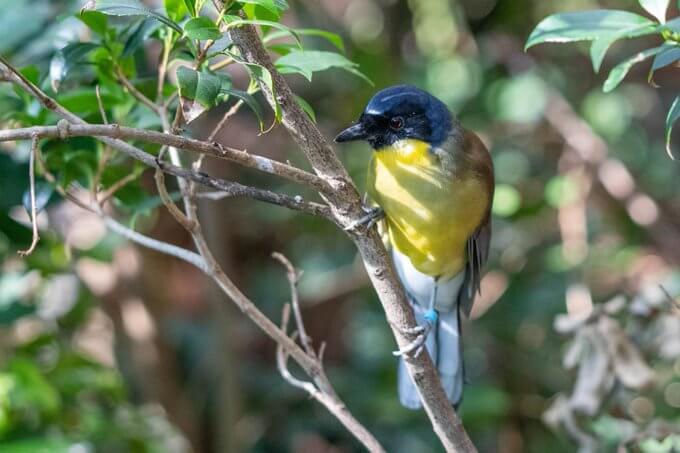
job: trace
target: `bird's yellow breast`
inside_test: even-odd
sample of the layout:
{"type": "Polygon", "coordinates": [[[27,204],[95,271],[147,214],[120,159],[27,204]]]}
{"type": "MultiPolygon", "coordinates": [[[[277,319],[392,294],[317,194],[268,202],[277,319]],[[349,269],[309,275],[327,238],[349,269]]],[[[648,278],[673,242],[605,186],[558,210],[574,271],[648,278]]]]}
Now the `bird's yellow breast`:
{"type": "Polygon", "coordinates": [[[376,151],[369,165],[368,180],[368,192],[375,202],[385,211],[390,242],[398,251],[407,256],[418,271],[434,276],[454,275],[464,268],[466,257],[466,242],[485,217],[489,200],[483,183],[469,172],[449,168],[444,169],[439,159],[430,149],[429,144],[416,140],[403,140],[389,147],[376,151]]]}

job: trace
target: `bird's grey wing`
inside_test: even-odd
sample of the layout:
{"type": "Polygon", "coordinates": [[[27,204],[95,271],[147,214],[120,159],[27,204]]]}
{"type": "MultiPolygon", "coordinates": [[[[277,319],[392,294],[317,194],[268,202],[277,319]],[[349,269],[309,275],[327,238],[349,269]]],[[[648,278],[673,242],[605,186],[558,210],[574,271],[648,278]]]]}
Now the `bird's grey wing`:
{"type": "Polygon", "coordinates": [[[491,236],[491,220],[489,215],[486,219],[470,237],[467,242],[467,252],[468,258],[465,269],[465,276],[461,290],[459,294],[459,306],[468,318],[469,317],[474,301],[476,295],[480,290],[480,284],[482,275],[482,271],[488,259],[491,236]]]}

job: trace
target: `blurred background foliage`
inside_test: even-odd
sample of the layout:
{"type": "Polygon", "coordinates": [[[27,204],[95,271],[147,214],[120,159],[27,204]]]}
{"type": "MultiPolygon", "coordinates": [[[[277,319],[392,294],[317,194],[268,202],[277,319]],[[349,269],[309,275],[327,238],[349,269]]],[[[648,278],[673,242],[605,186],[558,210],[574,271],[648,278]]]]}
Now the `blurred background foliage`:
{"type": "MultiPolygon", "coordinates": [[[[330,30],[345,37],[346,53],[376,85],[338,71],[315,73],[312,84],[296,74],[289,77],[294,90],[313,106],[320,127],[329,138],[355,118],[377,87],[413,82],[439,96],[489,145],[495,161],[497,183],[491,263],[471,320],[464,325],[467,386],[461,414],[474,443],[484,452],[570,452],[594,442],[605,452],[626,441],[646,451],[674,451],[679,441],[671,434],[680,422],[680,319],[671,299],[680,292],[680,166],[664,153],[664,117],[678,90],[677,67],[657,71],[654,88],[647,81],[647,66],[635,67],[617,90],[604,94],[601,87],[609,68],[639,50],[660,44],[655,36],[613,45],[598,76],[590,67],[587,45],[539,46],[524,54],[523,45],[534,26],[548,14],[603,7],[644,13],[634,0],[318,0],[293,0],[282,21],[290,26],[330,30]],[[574,410],[574,396],[585,397],[590,409],[574,410]],[[636,359],[621,361],[621,347],[636,359]]],[[[140,249],[107,232],[100,220],[44,190],[47,209],[40,213],[41,241],[34,254],[22,260],[16,252],[29,246],[31,235],[22,201],[28,182],[28,144],[0,144],[0,450],[4,452],[73,451],[159,451],[359,452],[357,444],[325,410],[282,380],[275,369],[274,346],[193,267],[153,252],[140,249]]],[[[376,298],[367,282],[350,241],[329,223],[280,208],[243,200],[202,201],[200,215],[216,255],[237,284],[275,321],[289,297],[284,272],[270,257],[271,251],[283,251],[304,274],[300,288],[308,331],[317,344],[326,341],[328,371],[337,391],[360,420],[393,452],[433,452],[439,449],[425,414],[402,409],[397,403],[394,344],[376,298]]],[[[0,53],[44,80],[56,50],[75,40],[88,41],[92,34],[74,15],[82,5],[74,1],[0,0],[0,53]]],[[[188,235],[158,206],[151,174],[122,159],[113,161],[102,178],[113,181],[135,170],[141,177],[116,195],[115,206],[150,236],[190,247],[188,235]]],[[[280,126],[262,135],[252,113],[243,109],[217,137],[220,142],[307,166],[280,126]]],[[[48,161],[66,181],[83,177],[96,166],[98,149],[91,139],[49,144],[48,161]]],[[[0,118],[4,128],[18,123],[8,112],[25,111],[22,125],[47,122],[35,103],[4,84],[0,86],[0,118]]],[[[62,85],[58,99],[80,114],[97,117],[90,76],[62,85]]],[[[119,89],[103,93],[130,125],[158,128],[157,120],[119,89]]],[[[204,165],[213,174],[296,194],[289,186],[217,160],[204,165]]],[[[150,38],[134,56],[138,83],[154,77],[161,46],[150,38]]],[[[337,151],[361,187],[369,150],[359,145],[337,151]]],[[[190,125],[189,134],[205,138],[227,106],[216,109],[190,125]]],[[[233,83],[245,89],[246,76],[234,72],[233,83]]],[[[309,37],[320,48],[330,45],[309,37]]],[[[674,3],[668,17],[679,13],[674,3]]]]}

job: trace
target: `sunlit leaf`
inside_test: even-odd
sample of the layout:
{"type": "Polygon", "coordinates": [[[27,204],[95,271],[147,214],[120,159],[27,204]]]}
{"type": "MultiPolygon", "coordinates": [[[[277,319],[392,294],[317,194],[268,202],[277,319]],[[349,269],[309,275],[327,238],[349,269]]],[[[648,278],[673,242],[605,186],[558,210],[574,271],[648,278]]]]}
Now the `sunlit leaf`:
{"type": "Polygon", "coordinates": [[[666,14],[669,4],[669,0],[638,0],[641,6],[650,14],[659,20],[660,23],[664,23],[666,18],[666,14]]]}
{"type": "Polygon", "coordinates": [[[99,46],[92,43],[72,43],[57,51],[52,59],[50,63],[50,78],[53,89],[57,92],[61,83],[72,69],[85,61],[87,56],[90,52],[99,46]]]}
{"type": "Polygon", "coordinates": [[[216,105],[222,82],[218,76],[205,72],[199,72],[184,66],[177,68],[177,77],[179,88],[180,103],[184,117],[187,122],[191,122],[203,113],[216,105]]]}
{"type": "Polygon", "coordinates": [[[96,0],[95,6],[95,10],[108,15],[117,16],[145,16],[157,20],[181,34],[182,30],[179,25],[162,14],[148,8],[141,3],[135,0],[96,0]]]}
{"type": "Polygon", "coordinates": [[[313,73],[335,68],[347,71],[363,79],[372,85],[372,81],[366,76],[358,70],[358,64],[351,61],[342,55],[334,52],[318,51],[300,51],[296,50],[279,58],[276,62],[277,68],[283,73],[298,73],[311,81],[313,73]]]}
{"type": "Polygon", "coordinates": [[[620,63],[612,69],[603,85],[603,89],[605,93],[609,92],[616,88],[634,65],[645,60],[650,57],[657,54],[663,50],[662,46],[644,50],[627,59],[620,63]]]}
{"type": "Polygon", "coordinates": [[[203,40],[216,40],[218,39],[223,35],[213,21],[206,17],[197,17],[188,21],[184,26],[184,34],[192,39],[203,40]]]}
{"type": "Polygon", "coordinates": [[[94,32],[100,35],[104,35],[106,33],[108,22],[106,15],[100,12],[96,11],[89,10],[86,10],[77,15],[77,17],[94,32]]]}
{"type": "MultiPolygon", "coordinates": [[[[343,40],[338,34],[318,29],[292,29],[298,36],[313,36],[325,39],[341,51],[344,52],[345,48],[343,40]]],[[[265,44],[277,39],[289,36],[291,34],[286,31],[276,31],[266,35],[262,40],[265,44]]]]}
{"type": "Polygon", "coordinates": [[[539,23],[532,32],[527,41],[525,49],[541,43],[550,42],[568,42],[603,39],[612,40],[614,36],[618,38],[639,36],[657,31],[657,24],[642,16],[625,11],[613,10],[592,10],[586,11],[556,14],[549,16],[539,23]]]}
{"type": "Polygon", "coordinates": [[[164,0],[164,4],[166,13],[170,19],[176,22],[180,22],[189,11],[187,3],[193,4],[193,0],[186,2],[183,0],[164,0]]]}
{"type": "Polygon", "coordinates": [[[263,7],[264,8],[278,16],[280,12],[284,11],[288,9],[288,3],[284,0],[240,0],[240,3],[247,4],[251,4],[263,7]]]}
{"type": "Polygon", "coordinates": [[[676,45],[664,45],[664,50],[657,54],[654,59],[650,72],[649,76],[649,80],[651,80],[654,71],[665,67],[674,63],[680,59],[680,48],[676,45]]]}
{"type": "Polygon", "coordinates": [[[242,19],[237,16],[225,16],[224,20],[227,24],[227,28],[232,28],[244,25],[255,25],[272,27],[292,36],[296,41],[299,47],[302,48],[302,44],[298,33],[293,29],[277,22],[265,20],[249,19],[242,19]]]}
{"type": "Polygon", "coordinates": [[[680,96],[677,96],[668,112],[666,120],[666,149],[668,154],[671,159],[675,159],[671,146],[671,137],[672,131],[674,124],[680,117],[680,96]]]}

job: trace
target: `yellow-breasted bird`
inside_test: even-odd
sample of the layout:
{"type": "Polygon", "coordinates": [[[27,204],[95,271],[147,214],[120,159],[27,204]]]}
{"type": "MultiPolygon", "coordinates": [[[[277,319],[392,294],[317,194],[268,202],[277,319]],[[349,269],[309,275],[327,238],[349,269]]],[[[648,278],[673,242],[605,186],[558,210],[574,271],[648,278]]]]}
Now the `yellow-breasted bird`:
{"type": "MultiPolygon", "coordinates": [[[[395,268],[413,307],[419,324],[415,341],[394,355],[418,353],[425,344],[434,361],[448,398],[455,406],[461,402],[464,378],[460,333],[460,312],[469,315],[476,294],[479,290],[482,270],[487,259],[491,234],[490,212],[494,190],[493,165],[488,151],[476,134],[464,129],[443,102],[425,91],[409,85],[399,85],[379,91],[369,102],[357,123],[341,132],[336,138],[337,142],[366,140],[374,150],[368,171],[367,191],[376,207],[360,223],[371,223],[384,217],[395,268]]],[[[421,407],[420,397],[401,359],[398,372],[400,401],[404,406],[414,409],[421,407]]]]}

